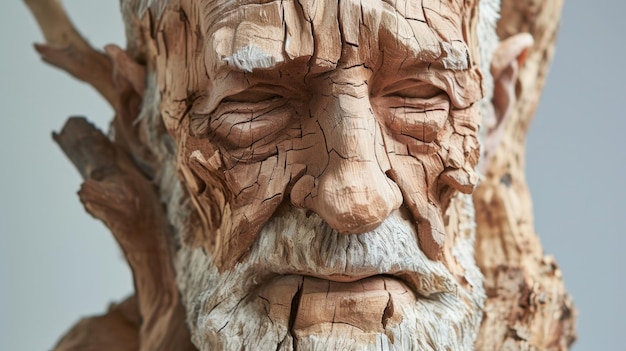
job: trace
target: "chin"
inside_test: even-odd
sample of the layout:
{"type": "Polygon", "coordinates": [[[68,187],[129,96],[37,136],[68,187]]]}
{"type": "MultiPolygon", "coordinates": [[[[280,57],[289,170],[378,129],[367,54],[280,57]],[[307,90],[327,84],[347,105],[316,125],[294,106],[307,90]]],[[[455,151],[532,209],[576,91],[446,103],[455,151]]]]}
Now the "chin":
{"type": "MultiPolygon", "coordinates": [[[[177,282],[182,295],[194,344],[202,350],[472,350],[482,318],[482,308],[485,298],[482,276],[473,259],[474,227],[456,230],[450,251],[464,271],[462,279],[453,275],[443,263],[431,260],[419,249],[414,226],[406,215],[396,211],[376,229],[363,234],[349,235],[336,232],[316,215],[307,214],[299,209],[291,208],[275,215],[261,230],[246,259],[230,271],[218,272],[210,253],[183,245],[176,257],[177,282]]],[[[472,214],[471,198],[460,194],[453,201],[472,214]]]]}

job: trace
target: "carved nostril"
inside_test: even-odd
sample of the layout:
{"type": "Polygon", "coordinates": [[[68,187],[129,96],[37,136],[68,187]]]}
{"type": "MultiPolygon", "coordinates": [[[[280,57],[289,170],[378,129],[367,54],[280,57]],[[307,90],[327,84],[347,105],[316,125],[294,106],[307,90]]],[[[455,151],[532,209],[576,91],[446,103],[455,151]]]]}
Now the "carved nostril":
{"type": "Polygon", "coordinates": [[[314,188],[315,184],[315,178],[310,175],[305,175],[298,179],[290,191],[290,198],[293,205],[299,207],[306,208],[310,208],[307,203],[308,201],[310,204],[312,195],[311,194],[314,188]]]}

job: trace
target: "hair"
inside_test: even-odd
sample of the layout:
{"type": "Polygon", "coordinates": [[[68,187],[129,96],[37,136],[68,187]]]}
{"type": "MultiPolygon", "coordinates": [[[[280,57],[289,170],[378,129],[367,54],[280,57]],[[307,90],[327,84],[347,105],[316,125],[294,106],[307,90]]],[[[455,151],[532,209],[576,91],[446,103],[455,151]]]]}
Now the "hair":
{"type": "Polygon", "coordinates": [[[484,97],[479,103],[483,119],[479,137],[482,141],[488,126],[495,124],[495,117],[492,113],[488,113],[487,104],[490,104],[493,97],[494,83],[490,70],[492,59],[499,42],[499,38],[496,32],[496,27],[500,17],[501,0],[479,0],[479,4],[478,21],[476,30],[479,44],[480,69],[483,74],[483,85],[484,97]]]}

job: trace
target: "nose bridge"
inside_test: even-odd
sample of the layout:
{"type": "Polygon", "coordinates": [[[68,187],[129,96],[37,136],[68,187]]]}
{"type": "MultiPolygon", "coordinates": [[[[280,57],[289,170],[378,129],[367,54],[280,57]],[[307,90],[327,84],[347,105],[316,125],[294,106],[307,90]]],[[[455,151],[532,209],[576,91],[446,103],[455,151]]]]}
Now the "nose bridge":
{"type": "Polygon", "coordinates": [[[367,81],[371,72],[362,67],[358,66],[350,68],[339,68],[331,73],[318,87],[321,100],[313,104],[312,108],[325,137],[328,153],[337,153],[340,157],[357,161],[366,161],[375,158],[374,145],[376,131],[378,127],[370,102],[367,81]]]}
{"type": "Polygon", "coordinates": [[[326,143],[328,151],[337,153],[340,157],[354,161],[369,161],[375,159],[375,134],[378,126],[373,114],[371,106],[367,94],[359,95],[353,94],[354,92],[345,92],[346,87],[340,87],[340,89],[333,89],[333,95],[329,96],[328,106],[323,112],[322,116],[318,117],[319,124],[326,137],[326,143]]]}
{"type": "Polygon", "coordinates": [[[377,159],[376,147],[381,147],[379,127],[369,100],[369,94],[365,80],[330,80],[321,93],[320,98],[313,110],[326,141],[326,149],[329,154],[327,166],[319,176],[313,192],[317,195],[312,197],[307,207],[316,212],[332,227],[340,232],[353,234],[362,233],[372,230],[385,220],[391,211],[399,207],[401,203],[401,195],[397,186],[386,176],[377,159]]]}

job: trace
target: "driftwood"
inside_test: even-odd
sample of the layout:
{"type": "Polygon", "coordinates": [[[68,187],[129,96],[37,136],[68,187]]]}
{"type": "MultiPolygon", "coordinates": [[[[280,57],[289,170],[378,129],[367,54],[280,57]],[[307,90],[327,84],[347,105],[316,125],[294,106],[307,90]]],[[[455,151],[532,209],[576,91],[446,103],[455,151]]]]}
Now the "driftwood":
{"type": "Polygon", "coordinates": [[[106,47],[109,55],[94,50],[78,33],[69,20],[59,1],[25,1],[36,16],[48,43],[34,46],[45,61],[67,71],[79,79],[89,83],[104,96],[117,112],[114,121],[117,134],[114,143],[83,118],[71,117],[60,133],[52,136],[76,167],[84,180],[79,193],[80,200],[91,215],[101,220],[111,231],[123,251],[133,273],[136,296],[110,308],[106,316],[82,320],[60,342],[56,349],[63,350],[85,349],[172,350],[193,350],[180,301],[170,256],[169,227],[157,192],[149,177],[145,151],[141,147],[132,123],[136,117],[143,92],[143,81],[132,80],[134,70],[142,69],[113,46],[106,47]]]}
{"type": "Polygon", "coordinates": [[[535,42],[524,65],[521,69],[518,84],[518,102],[504,128],[504,135],[481,184],[474,193],[478,231],[476,247],[476,256],[481,270],[486,277],[485,284],[488,295],[482,327],[476,348],[480,350],[565,350],[575,339],[575,312],[572,301],[564,287],[560,270],[552,257],[544,256],[539,239],[534,230],[531,198],[525,179],[525,144],[527,131],[536,110],[547,73],[548,65],[553,56],[562,5],[562,1],[512,1],[503,2],[502,19],[498,28],[500,38],[506,38],[516,33],[527,32],[533,35],[535,42]]]}
{"type": "MultiPolygon", "coordinates": [[[[122,249],[133,273],[136,293],[136,298],[112,308],[112,312],[124,309],[125,305],[136,303],[140,322],[135,324],[138,330],[138,344],[141,350],[153,350],[192,349],[184,320],[184,312],[180,305],[169,252],[168,235],[168,228],[160,201],[151,182],[142,174],[131,160],[127,152],[114,144],[105,136],[83,118],[74,117],[69,119],[62,131],[53,137],[74,164],[85,180],[79,192],[80,200],[91,215],[103,221],[111,231],[122,249]]],[[[78,337],[92,337],[89,333],[78,337]]],[[[117,334],[116,330],[108,333],[117,334]]],[[[95,344],[100,340],[92,340],[95,344]]]]}
{"type": "MultiPolygon", "coordinates": [[[[38,21],[46,39],[46,45],[35,45],[44,60],[91,84],[115,109],[114,138],[108,138],[82,118],[71,118],[55,139],[85,180],[79,193],[80,199],[89,213],[107,225],[120,245],[133,272],[136,296],[110,308],[106,315],[82,320],[60,340],[56,350],[193,350],[178,289],[175,282],[168,222],[153,179],[158,159],[145,145],[140,125],[135,123],[145,90],[143,66],[137,63],[137,48],[130,46],[127,51],[109,45],[103,53],[91,48],[73,26],[58,0],[25,0],[38,21]]],[[[562,1],[504,0],[502,7],[502,18],[497,33],[503,39],[522,32],[531,33],[536,41],[520,71],[517,87],[517,102],[510,117],[502,123],[502,135],[481,183],[473,193],[477,224],[476,259],[485,277],[487,296],[482,325],[476,344],[476,350],[565,350],[575,339],[574,326],[575,310],[564,288],[559,269],[553,259],[544,256],[533,227],[531,201],[524,177],[525,136],[535,111],[554,48],[562,1]]],[[[225,251],[223,260],[237,258],[242,254],[225,251]]]]}

